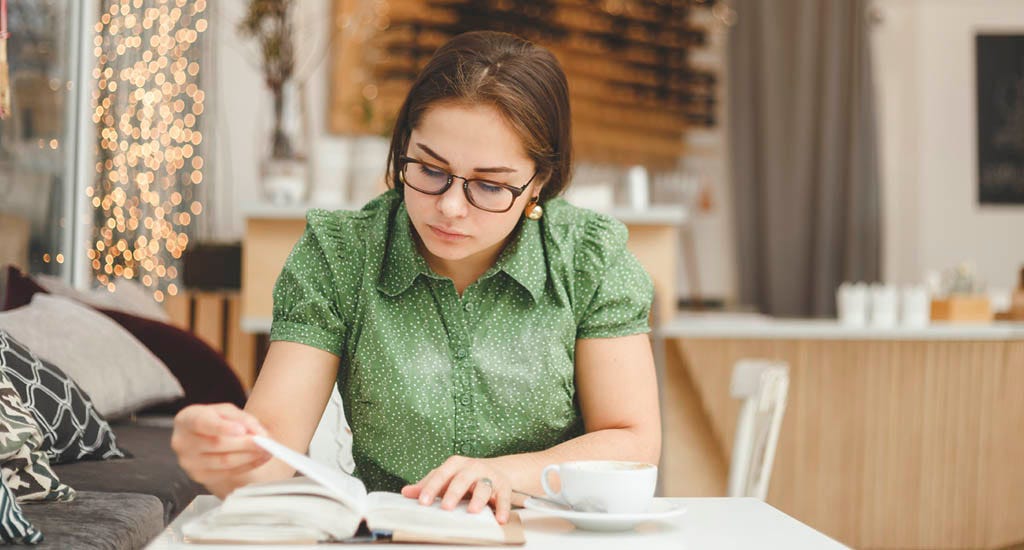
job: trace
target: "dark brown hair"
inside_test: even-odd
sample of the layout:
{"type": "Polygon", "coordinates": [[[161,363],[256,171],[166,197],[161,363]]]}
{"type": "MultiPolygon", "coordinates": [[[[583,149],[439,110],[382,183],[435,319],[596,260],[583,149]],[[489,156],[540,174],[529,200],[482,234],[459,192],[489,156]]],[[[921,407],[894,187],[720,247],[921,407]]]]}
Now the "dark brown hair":
{"type": "Polygon", "coordinates": [[[559,63],[549,50],[511,34],[489,31],[475,31],[457,35],[437,50],[414,82],[395,121],[389,154],[386,181],[401,194],[403,190],[398,174],[401,157],[406,154],[411,133],[429,107],[441,102],[485,104],[495,107],[516,132],[537,170],[536,182],[545,182],[540,195],[541,202],[560,194],[570,179],[572,155],[570,113],[567,79],[559,63]]]}

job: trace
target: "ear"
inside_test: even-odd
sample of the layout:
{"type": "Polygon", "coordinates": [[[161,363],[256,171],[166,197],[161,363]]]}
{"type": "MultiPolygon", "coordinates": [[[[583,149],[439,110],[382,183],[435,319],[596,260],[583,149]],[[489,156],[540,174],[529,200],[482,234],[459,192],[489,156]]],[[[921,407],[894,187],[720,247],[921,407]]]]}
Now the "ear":
{"type": "Polygon", "coordinates": [[[539,196],[541,193],[543,188],[546,184],[548,178],[545,177],[544,179],[536,181],[531,185],[531,189],[530,193],[531,197],[531,201],[539,200],[539,196]]]}

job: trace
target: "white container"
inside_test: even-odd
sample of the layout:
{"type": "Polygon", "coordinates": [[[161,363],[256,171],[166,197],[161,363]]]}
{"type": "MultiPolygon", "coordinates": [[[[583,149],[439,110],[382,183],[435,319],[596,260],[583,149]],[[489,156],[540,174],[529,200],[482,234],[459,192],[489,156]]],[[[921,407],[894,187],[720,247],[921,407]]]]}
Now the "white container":
{"type": "Polygon", "coordinates": [[[339,209],[347,200],[352,152],[352,137],[344,137],[322,136],[317,140],[313,165],[314,171],[312,182],[310,201],[313,205],[322,206],[334,206],[339,209]]]}
{"type": "Polygon", "coordinates": [[[868,289],[867,285],[861,282],[855,283],[843,282],[837,290],[836,295],[838,316],[841,324],[852,327],[861,327],[867,324],[869,302],[868,289]]]}
{"type": "Polygon", "coordinates": [[[262,169],[262,185],[264,194],[268,201],[277,205],[291,205],[298,204],[306,200],[308,184],[308,167],[305,161],[297,159],[269,159],[264,162],[262,169]]]}
{"type": "Polygon", "coordinates": [[[388,185],[384,180],[385,173],[387,166],[387,157],[390,147],[390,139],[379,136],[360,136],[355,138],[352,144],[349,186],[349,201],[354,206],[360,207],[386,190],[388,185]]]}
{"type": "Polygon", "coordinates": [[[889,285],[873,284],[870,289],[870,324],[875,327],[890,328],[897,325],[899,307],[899,303],[897,289],[893,286],[889,285]]]}
{"type": "Polygon", "coordinates": [[[907,286],[903,288],[900,302],[901,306],[901,322],[903,326],[918,328],[926,326],[930,323],[930,311],[931,299],[927,287],[918,285],[920,286],[907,286]]]}
{"type": "Polygon", "coordinates": [[[646,210],[649,205],[649,175],[645,167],[641,165],[635,165],[630,168],[627,173],[627,183],[631,208],[635,210],[646,210]]]}
{"type": "Polygon", "coordinates": [[[565,193],[565,197],[568,202],[578,207],[585,208],[599,212],[610,212],[614,206],[614,189],[610,183],[586,183],[580,182],[569,186],[565,193]]]}

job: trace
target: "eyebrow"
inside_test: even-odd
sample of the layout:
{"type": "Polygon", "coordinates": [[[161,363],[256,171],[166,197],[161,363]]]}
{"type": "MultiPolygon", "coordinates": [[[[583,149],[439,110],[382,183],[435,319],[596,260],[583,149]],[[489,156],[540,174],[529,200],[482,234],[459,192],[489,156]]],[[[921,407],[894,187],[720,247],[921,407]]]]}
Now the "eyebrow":
{"type": "MultiPolygon", "coordinates": [[[[472,172],[481,173],[514,173],[518,171],[510,167],[501,166],[497,167],[474,168],[472,172]]],[[[450,166],[449,162],[424,144],[416,142],[416,146],[423,150],[427,154],[433,157],[437,160],[445,164],[450,166]]]]}

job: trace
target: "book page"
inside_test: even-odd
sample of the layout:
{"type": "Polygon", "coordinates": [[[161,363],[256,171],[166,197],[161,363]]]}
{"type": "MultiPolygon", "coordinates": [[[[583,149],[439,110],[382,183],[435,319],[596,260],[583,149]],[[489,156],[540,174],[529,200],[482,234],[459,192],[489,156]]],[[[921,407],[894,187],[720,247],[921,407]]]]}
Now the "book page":
{"type": "Polygon", "coordinates": [[[348,539],[355,534],[362,518],[332,497],[285,493],[264,495],[254,494],[240,494],[235,491],[222,504],[183,526],[183,535],[192,542],[244,542],[257,543],[280,542],[311,542],[348,539]]]}
{"type": "Polygon", "coordinates": [[[229,496],[236,499],[242,497],[285,495],[307,495],[324,497],[344,504],[337,496],[335,491],[305,476],[300,476],[281,480],[254,483],[240,487],[232,492],[229,496]]]}
{"type": "Polygon", "coordinates": [[[472,514],[467,511],[468,501],[463,501],[454,510],[448,511],[440,508],[441,499],[437,499],[431,506],[420,505],[417,500],[404,497],[398,493],[376,492],[369,494],[367,501],[368,507],[366,514],[367,525],[374,531],[398,531],[447,538],[454,538],[501,542],[505,539],[504,531],[498,523],[491,509],[486,507],[478,513],[472,514]]]}
{"type": "Polygon", "coordinates": [[[367,494],[365,486],[360,480],[341,471],[327,467],[302,454],[298,453],[287,447],[271,439],[260,436],[254,436],[253,441],[276,457],[296,469],[300,473],[332,491],[337,499],[361,516],[365,514],[367,506],[367,494]]]}

